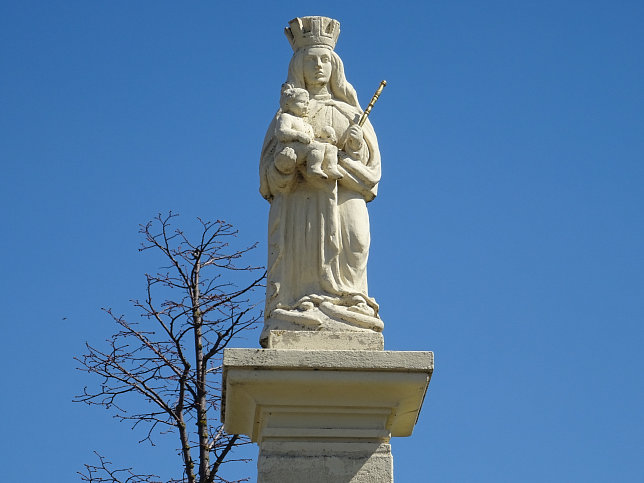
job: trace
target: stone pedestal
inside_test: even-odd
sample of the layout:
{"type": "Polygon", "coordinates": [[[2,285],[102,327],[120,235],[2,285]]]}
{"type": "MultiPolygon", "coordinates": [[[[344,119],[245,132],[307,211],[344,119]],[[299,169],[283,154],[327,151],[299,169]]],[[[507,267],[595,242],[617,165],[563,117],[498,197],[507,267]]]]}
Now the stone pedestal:
{"type": "Polygon", "coordinates": [[[353,482],[388,483],[393,482],[393,460],[389,443],[379,443],[303,441],[292,442],[266,441],[260,445],[258,464],[258,483],[283,483],[296,482],[300,483],[353,482]]]}
{"type": "MultiPolygon", "coordinates": [[[[393,463],[389,442],[391,436],[410,436],[416,422],[433,369],[433,354],[429,352],[400,352],[377,350],[325,350],[283,348],[279,349],[226,349],[224,356],[224,404],[222,414],[227,432],[247,435],[260,446],[258,465],[258,483],[393,482],[393,463]]],[[[301,340],[294,333],[285,337],[275,333],[274,346],[297,347],[315,345],[306,334],[301,340]]],[[[361,343],[349,340],[346,344],[362,346],[379,345],[379,341],[361,343]]]]}

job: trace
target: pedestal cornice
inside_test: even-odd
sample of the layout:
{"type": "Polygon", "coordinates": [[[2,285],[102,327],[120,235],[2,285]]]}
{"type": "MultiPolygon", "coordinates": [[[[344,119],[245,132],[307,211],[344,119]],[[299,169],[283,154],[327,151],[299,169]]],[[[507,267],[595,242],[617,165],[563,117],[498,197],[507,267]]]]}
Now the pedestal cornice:
{"type": "Polygon", "coordinates": [[[253,441],[280,440],[323,440],[340,438],[353,441],[387,442],[390,436],[410,436],[417,418],[433,371],[433,353],[409,351],[297,350],[249,349],[226,349],[224,356],[224,405],[221,410],[227,432],[249,435],[253,441]]]}

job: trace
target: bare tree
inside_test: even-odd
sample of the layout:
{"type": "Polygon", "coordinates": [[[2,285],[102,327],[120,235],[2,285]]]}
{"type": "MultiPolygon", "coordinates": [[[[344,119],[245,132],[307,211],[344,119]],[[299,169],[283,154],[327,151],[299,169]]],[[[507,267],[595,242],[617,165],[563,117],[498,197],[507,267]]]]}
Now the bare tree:
{"type": "MultiPolygon", "coordinates": [[[[95,389],[86,388],[74,400],[111,409],[119,420],[144,429],[144,442],[163,432],[175,432],[179,439],[178,453],[182,461],[183,475],[169,482],[207,483],[226,482],[218,473],[222,463],[235,460],[232,451],[238,445],[248,443],[242,436],[225,434],[219,416],[221,405],[221,374],[223,350],[236,335],[255,326],[260,319],[261,312],[252,300],[253,291],[263,285],[264,275],[260,268],[242,264],[242,257],[256,245],[242,249],[232,249],[228,242],[237,234],[232,226],[222,221],[209,222],[200,220],[201,234],[193,241],[182,231],[171,226],[176,214],[169,213],[141,226],[140,232],[144,239],[140,251],[152,250],[161,252],[167,263],[159,273],[146,274],[147,288],[144,300],[132,300],[141,317],[134,322],[108,309],[104,309],[117,325],[117,331],[108,339],[106,348],[86,344],[87,352],[78,359],[79,369],[98,376],[102,380],[95,389]]],[[[114,470],[111,463],[97,453],[100,461],[97,465],[85,465],[85,470],[80,473],[82,481],[124,483],[160,482],[159,477],[150,474],[140,475],[128,468],[114,470]]]]}

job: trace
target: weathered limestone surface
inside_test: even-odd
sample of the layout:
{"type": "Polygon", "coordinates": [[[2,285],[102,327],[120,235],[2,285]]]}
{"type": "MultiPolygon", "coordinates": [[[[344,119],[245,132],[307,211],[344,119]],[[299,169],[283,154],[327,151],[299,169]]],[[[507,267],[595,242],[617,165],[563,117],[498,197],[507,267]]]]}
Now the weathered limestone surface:
{"type": "Polygon", "coordinates": [[[224,400],[223,415],[226,432],[247,435],[260,445],[260,457],[258,463],[260,482],[393,482],[393,461],[388,443],[391,436],[410,436],[413,430],[433,371],[433,356],[432,352],[347,350],[226,349],[224,356],[224,400]]]}
{"type": "Polygon", "coordinates": [[[253,349],[242,348],[238,349],[225,349],[224,363],[227,369],[238,368],[250,368],[260,370],[276,368],[295,368],[303,370],[316,370],[324,369],[340,371],[354,371],[382,373],[390,372],[431,374],[434,366],[433,353],[428,351],[368,351],[340,350],[296,350],[288,351],[264,349],[253,349]]]}
{"type": "Polygon", "coordinates": [[[309,442],[286,442],[272,441],[261,444],[258,466],[258,482],[265,483],[303,482],[310,483],[337,483],[350,482],[389,483],[393,481],[393,461],[390,445],[385,443],[309,442]]]}
{"type": "Polygon", "coordinates": [[[259,344],[265,349],[226,349],[224,354],[222,419],[227,433],[244,434],[259,444],[258,477],[259,483],[393,483],[393,460],[389,443],[391,437],[412,435],[434,367],[433,352],[385,352],[378,304],[367,292],[367,262],[370,245],[370,228],[367,204],[376,197],[381,174],[381,160],[377,137],[367,117],[384,86],[384,80],[364,112],[354,89],[346,78],[343,62],[334,50],[341,29],[338,21],[325,17],[304,17],[291,20],[285,32],[293,51],[285,82],[280,89],[280,105],[269,125],[260,154],[260,193],[270,204],[268,227],[268,249],[265,321],[259,344]]]}
{"type": "Polygon", "coordinates": [[[284,330],[280,331],[274,330],[269,332],[268,344],[267,348],[274,349],[325,350],[374,350],[376,351],[384,349],[384,339],[382,333],[370,332],[326,332],[294,331],[284,330]]]}
{"type": "Polygon", "coordinates": [[[346,78],[343,62],[334,50],[340,31],[339,21],[325,17],[302,17],[291,20],[285,32],[293,50],[285,82],[279,91],[280,106],[269,124],[260,156],[260,193],[271,204],[268,225],[268,252],[265,318],[265,327],[259,340],[262,347],[269,347],[268,337],[271,330],[348,332],[382,332],[384,325],[379,316],[379,306],[367,291],[367,262],[370,245],[370,229],[367,203],[375,198],[381,174],[381,158],[376,134],[369,120],[362,121],[363,112],[355,90],[346,78]]]}

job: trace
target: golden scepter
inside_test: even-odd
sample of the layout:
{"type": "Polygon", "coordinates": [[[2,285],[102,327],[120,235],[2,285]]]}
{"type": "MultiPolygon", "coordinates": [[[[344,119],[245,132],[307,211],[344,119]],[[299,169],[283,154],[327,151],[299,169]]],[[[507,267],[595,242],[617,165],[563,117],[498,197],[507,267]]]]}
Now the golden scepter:
{"type": "Polygon", "coordinates": [[[368,105],[364,111],[358,123],[358,126],[362,127],[370,113],[372,108],[375,104],[379,97],[382,91],[387,84],[386,80],[382,80],[379,86],[368,105]]]}

